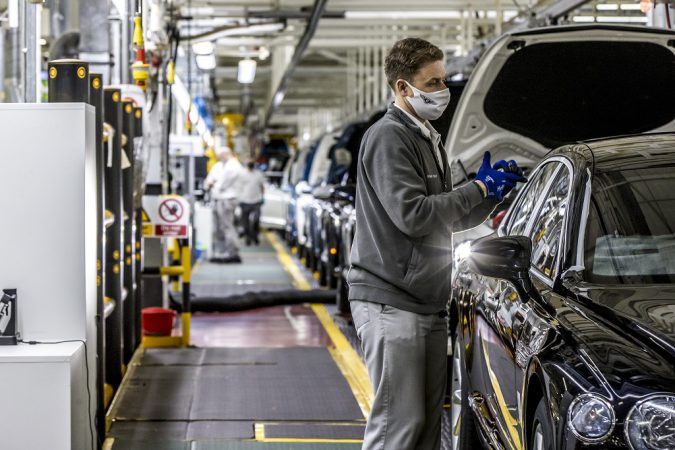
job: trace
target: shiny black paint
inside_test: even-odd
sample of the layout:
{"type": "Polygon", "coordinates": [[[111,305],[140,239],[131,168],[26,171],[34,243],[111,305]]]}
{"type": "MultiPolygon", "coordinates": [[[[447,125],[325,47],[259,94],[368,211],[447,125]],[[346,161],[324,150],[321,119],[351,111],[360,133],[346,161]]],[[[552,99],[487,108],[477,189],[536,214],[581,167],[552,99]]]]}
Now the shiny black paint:
{"type": "MultiPolygon", "coordinates": [[[[657,392],[675,392],[675,314],[670,312],[675,304],[675,287],[671,285],[620,287],[592,285],[563,273],[577,264],[583,230],[583,215],[587,191],[597,164],[613,164],[620,156],[612,156],[613,139],[563,147],[550,153],[542,164],[553,158],[563,159],[572,171],[564,233],[559,256],[559,269],[554,279],[548,279],[534,268],[530,269],[531,291],[517,289],[517,283],[509,283],[496,267],[480,267],[466,259],[460,262],[453,279],[451,306],[457,310],[450,314],[462,323],[461,337],[474,403],[483,442],[487,445],[489,435],[503,448],[525,448],[530,434],[531,417],[540,399],[545,398],[555,435],[554,440],[558,449],[600,448],[607,449],[628,449],[623,433],[623,423],[630,409],[638,399],[657,392]],[[611,402],[616,415],[616,425],[610,437],[601,444],[589,446],[580,442],[567,427],[567,413],[571,402],[577,395],[589,392],[597,393],[611,402]],[[488,300],[503,293],[505,297],[501,303],[488,300]]],[[[672,163],[675,159],[675,135],[629,138],[634,151],[658,151],[672,163]]],[[[496,240],[498,248],[503,242],[503,229],[474,245],[485,248],[488,240],[496,240]]]]}

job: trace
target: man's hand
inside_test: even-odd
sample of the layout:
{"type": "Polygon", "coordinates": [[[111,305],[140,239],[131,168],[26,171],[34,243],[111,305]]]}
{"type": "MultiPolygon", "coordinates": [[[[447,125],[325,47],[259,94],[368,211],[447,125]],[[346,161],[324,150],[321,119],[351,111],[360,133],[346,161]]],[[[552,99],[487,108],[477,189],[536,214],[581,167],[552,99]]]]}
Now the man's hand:
{"type": "MultiPolygon", "coordinates": [[[[504,171],[502,172],[514,173],[523,177],[523,171],[517,164],[515,160],[510,160],[508,161],[504,160],[500,160],[493,164],[492,169],[504,171]]],[[[527,181],[527,179],[524,179],[523,182],[527,181]]]]}
{"type": "Polygon", "coordinates": [[[502,160],[495,164],[501,166],[498,168],[492,168],[490,161],[491,157],[490,152],[485,152],[482,164],[476,176],[476,181],[482,182],[487,190],[487,198],[494,198],[498,201],[503,201],[505,195],[514,187],[517,182],[524,182],[528,180],[522,176],[522,172],[514,162],[511,166],[512,171],[504,170],[499,170],[503,165],[507,170],[510,164],[502,160]]]}

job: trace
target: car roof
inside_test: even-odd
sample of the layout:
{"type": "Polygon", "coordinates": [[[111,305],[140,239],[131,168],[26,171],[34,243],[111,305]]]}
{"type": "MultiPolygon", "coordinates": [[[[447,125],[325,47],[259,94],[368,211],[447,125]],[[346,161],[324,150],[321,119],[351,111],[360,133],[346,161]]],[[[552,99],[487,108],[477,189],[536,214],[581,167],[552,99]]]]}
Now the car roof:
{"type": "Polygon", "coordinates": [[[671,165],[675,163],[675,133],[653,133],[637,135],[594,140],[583,142],[591,151],[593,155],[595,170],[603,172],[607,171],[624,170],[632,168],[642,168],[666,164],[671,165]]]}

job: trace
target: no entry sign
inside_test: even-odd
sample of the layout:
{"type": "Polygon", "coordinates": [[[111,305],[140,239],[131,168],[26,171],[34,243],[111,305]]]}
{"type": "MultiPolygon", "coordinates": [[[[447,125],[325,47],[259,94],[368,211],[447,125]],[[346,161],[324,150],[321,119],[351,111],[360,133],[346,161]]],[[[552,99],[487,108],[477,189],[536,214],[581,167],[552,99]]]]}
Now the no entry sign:
{"type": "Polygon", "coordinates": [[[175,195],[162,195],[158,196],[143,196],[143,237],[166,237],[187,238],[189,225],[189,204],[185,198],[175,195]]]}

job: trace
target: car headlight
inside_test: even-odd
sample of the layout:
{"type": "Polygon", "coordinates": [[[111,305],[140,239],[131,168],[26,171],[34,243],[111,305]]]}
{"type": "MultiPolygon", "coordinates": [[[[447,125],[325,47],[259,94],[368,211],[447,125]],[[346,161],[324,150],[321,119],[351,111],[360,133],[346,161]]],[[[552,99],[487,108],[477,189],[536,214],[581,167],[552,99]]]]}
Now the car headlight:
{"type": "Polygon", "coordinates": [[[666,450],[675,448],[675,394],[673,395],[658,395],[647,398],[637,403],[630,411],[624,428],[627,441],[633,450],[666,450]]]}
{"type": "Polygon", "coordinates": [[[568,411],[568,425],[576,437],[583,442],[590,443],[594,443],[601,442],[610,435],[614,428],[615,422],[615,415],[612,407],[607,400],[595,394],[582,394],[574,399],[568,411]]]}

